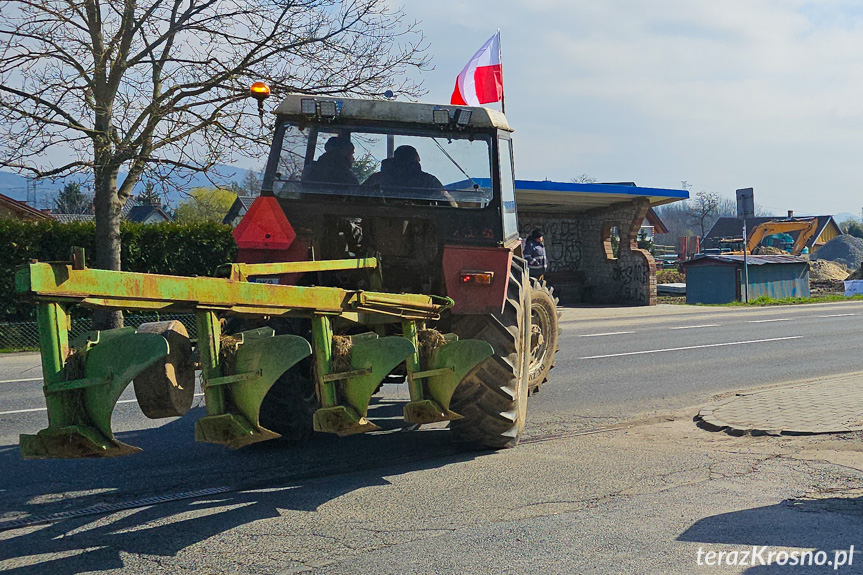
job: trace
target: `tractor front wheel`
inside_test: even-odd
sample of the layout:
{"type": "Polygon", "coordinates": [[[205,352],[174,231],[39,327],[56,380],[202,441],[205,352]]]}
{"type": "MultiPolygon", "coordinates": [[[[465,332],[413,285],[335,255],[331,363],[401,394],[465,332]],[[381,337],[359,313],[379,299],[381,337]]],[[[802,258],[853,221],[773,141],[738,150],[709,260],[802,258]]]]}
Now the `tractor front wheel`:
{"type": "Polygon", "coordinates": [[[556,353],[559,349],[559,312],[557,308],[557,299],[553,294],[553,288],[549,287],[543,279],[531,278],[531,322],[530,345],[530,360],[528,394],[536,393],[547,380],[549,372],[554,366],[556,353]]]}

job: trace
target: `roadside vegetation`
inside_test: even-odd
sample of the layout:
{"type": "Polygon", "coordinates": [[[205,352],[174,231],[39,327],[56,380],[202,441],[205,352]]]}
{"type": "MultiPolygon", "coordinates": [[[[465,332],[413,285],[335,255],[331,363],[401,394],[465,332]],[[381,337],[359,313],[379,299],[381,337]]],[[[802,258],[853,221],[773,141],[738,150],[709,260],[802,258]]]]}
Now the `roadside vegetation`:
{"type": "Polygon", "coordinates": [[[824,303],[842,301],[859,301],[863,300],[863,295],[847,296],[839,294],[827,294],[822,296],[805,298],[799,297],[773,298],[766,296],[760,296],[747,302],[733,302],[725,304],[697,304],[700,305],[727,306],[763,306],[786,305],[824,303]]]}

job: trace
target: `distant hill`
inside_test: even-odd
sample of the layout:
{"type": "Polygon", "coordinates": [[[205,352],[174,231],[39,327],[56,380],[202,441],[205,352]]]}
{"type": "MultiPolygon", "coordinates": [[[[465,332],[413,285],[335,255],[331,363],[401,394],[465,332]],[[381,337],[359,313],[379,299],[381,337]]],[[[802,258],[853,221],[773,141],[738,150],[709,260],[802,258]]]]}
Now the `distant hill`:
{"type": "MultiPolygon", "coordinates": [[[[28,199],[28,179],[24,176],[9,172],[0,170],[0,193],[21,201],[33,200],[33,184],[29,183],[30,193],[28,199]]],[[[57,192],[68,182],[78,182],[86,185],[87,179],[81,175],[76,175],[54,181],[37,181],[35,185],[36,193],[35,207],[40,208],[49,207],[57,192]]],[[[209,187],[214,186],[204,174],[194,173],[188,181],[179,176],[175,178],[174,189],[167,192],[166,201],[171,207],[176,207],[185,197],[180,188],[209,187]]],[[[228,187],[233,182],[241,183],[248,170],[231,166],[220,165],[215,167],[210,173],[210,177],[219,185],[228,187]]],[[[142,181],[137,183],[134,193],[141,193],[144,188],[142,181]]],[[[120,182],[124,178],[126,174],[120,173],[120,182]]]]}
{"type": "Polygon", "coordinates": [[[25,191],[25,178],[16,174],[4,171],[0,171],[0,192],[15,199],[23,199],[23,197],[18,197],[15,193],[19,191],[22,195],[25,191]]]}
{"type": "Polygon", "coordinates": [[[842,224],[841,223],[848,220],[857,220],[859,216],[849,213],[844,212],[833,215],[834,220],[838,223],[842,224]]]}

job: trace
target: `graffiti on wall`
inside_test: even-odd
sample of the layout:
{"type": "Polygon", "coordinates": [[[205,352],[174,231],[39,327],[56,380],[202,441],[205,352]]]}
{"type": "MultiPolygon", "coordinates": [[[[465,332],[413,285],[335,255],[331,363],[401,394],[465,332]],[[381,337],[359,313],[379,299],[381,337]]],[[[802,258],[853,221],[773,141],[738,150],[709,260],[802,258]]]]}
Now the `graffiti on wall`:
{"type": "Polygon", "coordinates": [[[647,295],[649,290],[650,272],[650,268],[648,262],[630,263],[622,263],[614,268],[613,278],[620,301],[627,303],[644,304],[647,302],[647,295]]]}
{"type": "Polygon", "coordinates": [[[581,263],[583,246],[581,233],[576,221],[555,219],[529,219],[525,218],[522,223],[521,237],[528,237],[532,229],[540,228],[543,232],[549,266],[548,272],[577,271],[581,263]]]}

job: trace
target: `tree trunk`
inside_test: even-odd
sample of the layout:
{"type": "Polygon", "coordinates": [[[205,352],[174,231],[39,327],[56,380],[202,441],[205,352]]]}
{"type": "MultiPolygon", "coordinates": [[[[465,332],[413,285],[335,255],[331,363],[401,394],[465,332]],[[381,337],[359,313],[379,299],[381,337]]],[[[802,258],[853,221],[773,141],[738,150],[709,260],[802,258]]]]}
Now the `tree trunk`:
{"type": "MultiPolygon", "coordinates": [[[[120,230],[121,212],[123,205],[118,195],[117,186],[118,166],[106,166],[97,160],[97,166],[105,166],[96,169],[94,174],[95,182],[94,207],[96,228],[95,233],[95,268],[117,271],[121,270],[121,245],[120,230]]],[[[96,310],[93,315],[94,329],[111,329],[123,326],[123,316],[121,311],[96,310]]]]}

